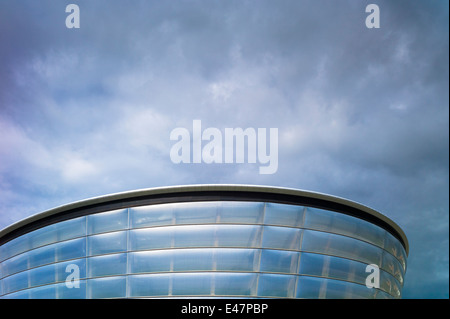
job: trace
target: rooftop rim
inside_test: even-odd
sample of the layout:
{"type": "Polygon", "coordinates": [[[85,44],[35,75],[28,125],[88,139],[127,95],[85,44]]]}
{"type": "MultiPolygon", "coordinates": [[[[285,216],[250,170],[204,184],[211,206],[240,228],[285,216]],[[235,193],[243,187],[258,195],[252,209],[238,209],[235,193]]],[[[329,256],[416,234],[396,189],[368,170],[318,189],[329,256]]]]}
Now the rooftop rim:
{"type": "Polygon", "coordinates": [[[180,202],[235,200],[246,201],[261,201],[278,203],[302,205],[330,210],[349,215],[368,221],[381,227],[397,238],[403,245],[408,256],[409,253],[409,245],[407,237],[401,228],[393,221],[375,210],[356,202],[346,199],[321,193],[282,187],[253,185],[217,184],[201,184],[197,185],[189,185],[171,186],[141,189],[111,194],[78,201],[57,207],[28,217],[0,230],[0,245],[27,233],[45,226],[65,220],[96,213],[109,210],[153,204],[171,203],[180,202]]]}

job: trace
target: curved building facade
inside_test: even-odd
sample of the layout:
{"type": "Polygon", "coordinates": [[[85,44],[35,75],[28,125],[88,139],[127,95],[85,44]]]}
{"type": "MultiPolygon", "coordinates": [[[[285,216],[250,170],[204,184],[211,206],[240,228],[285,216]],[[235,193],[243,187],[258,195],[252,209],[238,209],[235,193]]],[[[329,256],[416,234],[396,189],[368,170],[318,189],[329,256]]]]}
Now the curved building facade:
{"type": "Polygon", "coordinates": [[[59,207],[33,216],[10,226],[0,232],[0,298],[228,298],[400,298],[406,269],[408,242],[404,233],[395,223],[372,209],[351,201],[323,194],[283,188],[236,185],[197,185],[157,188],[121,193],[86,200],[59,207]]]}

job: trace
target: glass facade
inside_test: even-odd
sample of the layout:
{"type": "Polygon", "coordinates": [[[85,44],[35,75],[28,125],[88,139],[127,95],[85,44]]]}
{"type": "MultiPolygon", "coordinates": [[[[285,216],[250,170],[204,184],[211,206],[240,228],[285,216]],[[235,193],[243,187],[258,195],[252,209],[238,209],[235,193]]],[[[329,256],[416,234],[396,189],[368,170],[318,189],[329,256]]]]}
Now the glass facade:
{"type": "Polygon", "coordinates": [[[382,228],[364,220],[341,213],[302,206],[250,201],[205,201],[158,204],[120,209],[87,215],[46,226],[13,239],[0,246],[0,298],[117,298],[190,297],[285,298],[400,298],[406,267],[406,252],[399,240],[382,228]],[[367,265],[379,266],[379,288],[367,288],[367,265]]]}

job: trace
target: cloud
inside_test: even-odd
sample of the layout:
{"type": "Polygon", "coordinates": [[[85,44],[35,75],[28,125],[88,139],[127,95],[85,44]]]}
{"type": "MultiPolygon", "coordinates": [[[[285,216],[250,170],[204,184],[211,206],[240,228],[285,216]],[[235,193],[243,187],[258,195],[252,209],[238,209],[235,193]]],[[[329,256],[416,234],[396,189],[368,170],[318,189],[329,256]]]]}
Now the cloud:
{"type": "Polygon", "coordinates": [[[448,3],[417,1],[377,1],[381,11],[381,29],[365,28],[365,7],[370,1],[289,1],[223,1],[212,2],[196,1],[163,2],[159,1],[137,1],[131,6],[125,1],[77,1],[81,11],[81,29],[65,29],[65,3],[5,0],[0,3],[0,40],[5,44],[0,52],[0,225],[5,226],[30,214],[73,201],[118,191],[165,185],[197,183],[231,183],[264,184],[307,189],[345,197],[374,207],[401,225],[410,239],[412,252],[405,289],[405,296],[416,297],[421,290],[422,296],[448,297],[448,230],[441,227],[448,224],[448,3]],[[257,166],[245,164],[219,165],[177,165],[170,161],[170,131],[177,127],[191,128],[193,119],[201,119],[203,127],[279,128],[279,167],[276,175],[259,176],[257,166]],[[433,263],[432,281],[419,276],[427,266],[423,260],[433,263]]]}

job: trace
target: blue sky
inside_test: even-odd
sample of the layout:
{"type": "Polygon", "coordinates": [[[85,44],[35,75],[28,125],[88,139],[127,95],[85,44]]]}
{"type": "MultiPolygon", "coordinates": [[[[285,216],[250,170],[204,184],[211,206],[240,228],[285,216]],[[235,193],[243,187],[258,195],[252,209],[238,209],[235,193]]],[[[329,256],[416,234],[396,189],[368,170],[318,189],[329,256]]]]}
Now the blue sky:
{"type": "Polygon", "coordinates": [[[135,189],[173,185],[206,183],[261,184],[305,189],[347,198],[362,203],[383,213],[403,228],[411,245],[403,298],[448,298],[449,284],[449,194],[449,66],[448,1],[330,1],[222,1],[90,1],[2,0],[0,8],[0,228],[50,208],[86,198],[135,189]],[[201,119],[203,128],[278,128],[278,169],[275,174],[261,175],[256,164],[174,164],[170,158],[170,132],[179,126],[191,130],[194,119],[201,119]],[[380,29],[367,29],[365,7],[372,2],[380,7],[380,29]],[[80,9],[80,29],[66,29],[66,5],[76,3],[80,9]]]}

